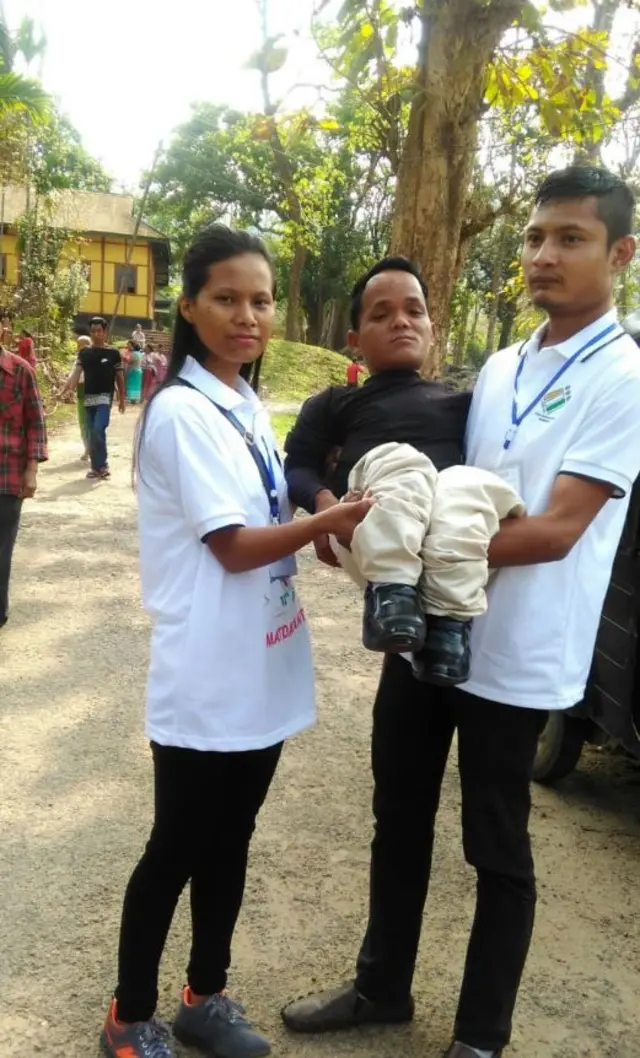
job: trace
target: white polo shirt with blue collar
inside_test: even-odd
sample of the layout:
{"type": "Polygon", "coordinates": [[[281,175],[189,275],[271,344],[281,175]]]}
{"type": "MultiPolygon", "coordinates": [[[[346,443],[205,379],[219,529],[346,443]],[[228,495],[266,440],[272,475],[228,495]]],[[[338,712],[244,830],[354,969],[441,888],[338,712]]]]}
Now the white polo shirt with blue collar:
{"type": "Polygon", "coordinates": [[[271,524],[270,502],[257,466],[241,433],[219,409],[230,411],[253,436],[274,472],[282,520],[290,520],[286,483],[278,460],[267,412],[249,386],[239,378],[235,389],[227,386],[189,357],[180,375],[193,387],[175,386],[159,392],[150,405],[139,451],[138,492],[141,576],[144,603],[153,623],[147,694],[147,735],[159,744],[199,750],[240,751],[267,748],[313,724],[315,717],[313,665],[305,615],[291,577],[281,578],[268,566],[242,573],[228,573],[203,541],[208,534],[230,526],[261,527],[271,524]]]}
{"type": "Polygon", "coordinates": [[[640,350],[618,323],[614,310],[558,346],[540,347],[545,328],[540,328],[528,342],[512,346],[493,355],[482,370],[473,398],[467,430],[467,462],[505,477],[520,493],[530,516],[545,512],[558,474],[571,474],[612,484],[615,492],[568,555],[558,562],[499,569],[488,591],[488,612],[474,621],[471,639],[472,659],[470,680],[460,688],[485,699],[513,705],[547,710],[571,708],[582,699],[590,669],[601,612],[634,481],[640,472],[640,350]],[[518,411],[514,417],[514,391],[518,411]]]}

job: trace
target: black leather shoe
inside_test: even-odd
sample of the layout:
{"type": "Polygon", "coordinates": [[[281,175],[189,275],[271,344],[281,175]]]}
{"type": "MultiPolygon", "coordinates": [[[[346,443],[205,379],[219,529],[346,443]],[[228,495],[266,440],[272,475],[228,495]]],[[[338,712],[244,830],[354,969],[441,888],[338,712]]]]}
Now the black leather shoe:
{"type": "MultiPolygon", "coordinates": [[[[475,1050],[463,1044],[455,1043],[444,1053],[443,1058],[477,1058],[475,1050]]],[[[502,1051],[496,1051],[494,1054],[494,1058],[500,1058],[502,1051]]]]}
{"type": "Polygon", "coordinates": [[[440,686],[454,686],[465,682],[469,679],[471,655],[469,641],[471,621],[460,621],[449,618],[429,615],[428,631],[424,648],[412,658],[412,665],[415,677],[420,681],[440,686]]]}
{"type": "Polygon", "coordinates": [[[425,617],[420,607],[416,589],[409,585],[390,584],[368,584],[365,593],[363,627],[363,643],[366,648],[373,651],[387,653],[417,652],[425,645],[426,625],[425,617]]]}
{"type": "Polygon", "coordinates": [[[414,1003],[411,996],[401,1003],[372,1002],[361,996],[352,982],[339,988],[309,996],[293,1002],[284,1007],[281,1013],[284,1023],[291,1031],[302,1034],[310,1034],[344,1030],[371,1024],[401,1024],[412,1020],[414,1012],[414,1003]]]}

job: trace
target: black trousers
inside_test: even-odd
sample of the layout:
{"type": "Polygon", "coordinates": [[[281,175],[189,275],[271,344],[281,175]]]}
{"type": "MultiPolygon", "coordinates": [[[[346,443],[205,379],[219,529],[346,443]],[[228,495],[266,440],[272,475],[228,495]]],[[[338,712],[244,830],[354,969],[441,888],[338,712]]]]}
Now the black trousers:
{"type": "Polygon", "coordinates": [[[409,665],[401,657],[386,657],[375,705],[372,751],[375,828],[371,859],[369,923],[357,964],[357,989],[369,999],[403,999],[410,993],[430,875],[435,823],[446,760],[457,728],[462,801],[463,846],[466,859],[477,871],[477,901],[455,1026],[455,1039],[479,1049],[498,1050],[510,1040],[513,1010],[533,930],[536,891],[528,827],[530,808],[530,779],[537,742],[546,714],[480,699],[458,689],[439,689],[415,681],[409,665]]]}
{"type": "Polygon", "coordinates": [[[119,1019],[129,1022],[150,1019],[156,1007],[159,964],[177,902],[187,882],[191,881],[192,945],[187,975],[188,984],[196,994],[209,995],[225,989],[232,937],[243,898],[249,846],[256,818],[268,792],[282,749],[281,744],[262,750],[232,753],[206,752],[152,744],[155,782],[155,821],[144,855],[132,874],[125,896],[119,946],[119,978],[116,993],[119,1019]]]}
{"type": "Polygon", "coordinates": [[[9,610],[9,600],[8,593],[13,553],[18,531],[22,504],[22,500],[16,496],[4,494],[0,494],[0,627],[6,622],[9,610]]]}

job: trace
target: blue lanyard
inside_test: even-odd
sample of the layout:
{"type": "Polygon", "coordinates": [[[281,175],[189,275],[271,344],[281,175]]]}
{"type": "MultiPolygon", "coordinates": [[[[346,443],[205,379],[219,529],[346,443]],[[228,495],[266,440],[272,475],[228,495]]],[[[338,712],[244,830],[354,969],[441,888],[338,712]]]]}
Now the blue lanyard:
{"type": "Polygon", "coordinates": [[[280,524],[280,508],[275,474],[271,456],[265,442],[266,458],[260,449],[253,434],[245,428],[232,411],[223,407],[212,401],[214,405],[241,435],[258,469],[269,503],[271,523],[280,524]]]}
{"type": "Polygon", "coordinates": [[[520,356],[518,366],[515,375],[511,414],[511,427],[506,433],[503,447],[506,451],[510,448],[520,426],[557,382],[585,352],[620,326],[617,322],[613,322],[582,346],[570,357],[566,360],[552,378],[526,407],[523,411],[519,414],[517,400],[519,383],[526,359],[526,353],[520,356]]]}
{"type": "MultiPolygon", "coordinates": [[[[242,424],[232,411],[223,407],[203,393],[210,402],[241,435],[258,470],[269,504],[271,524],[280,524],[281,517],[276,478],[270,453],[265,443],[267,454],[266,459],[260,449],[253,434],[242,424]]],[[[185,379],[178,377],[168,385],[181,385],[202,393],[198,388],[185,379]]],[[[276,459],[280,462],[278,457],[276,452],[276,459]]]]}

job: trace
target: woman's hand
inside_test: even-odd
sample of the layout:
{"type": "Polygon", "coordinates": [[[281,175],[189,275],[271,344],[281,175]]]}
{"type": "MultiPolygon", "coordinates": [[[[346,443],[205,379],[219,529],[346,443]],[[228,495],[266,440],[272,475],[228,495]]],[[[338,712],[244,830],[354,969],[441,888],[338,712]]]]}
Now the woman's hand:
{"type": "Polygon", "coordinates": [[[334,535],[342,546],[349,549],[354,531],[366,516],[374,501],[369,495],[358,499],[353,500],[345,498],[342,502],[332,506],[316,516],[317,520],[322,526],[323,533],[334,535]]]}
{"type": "MultiPolygon", "coordinates": [[[[363,492],[355,490],[349,490],[344,496],[341,502],[353,504],[365,500],[370,501],[370,506],[374,501],[371,491],[363,492]]],[[[351,551],[351,538],[347,539],[343,538],[336,534],[336,538],[341,547],[348,551],[351,551]]]]}

